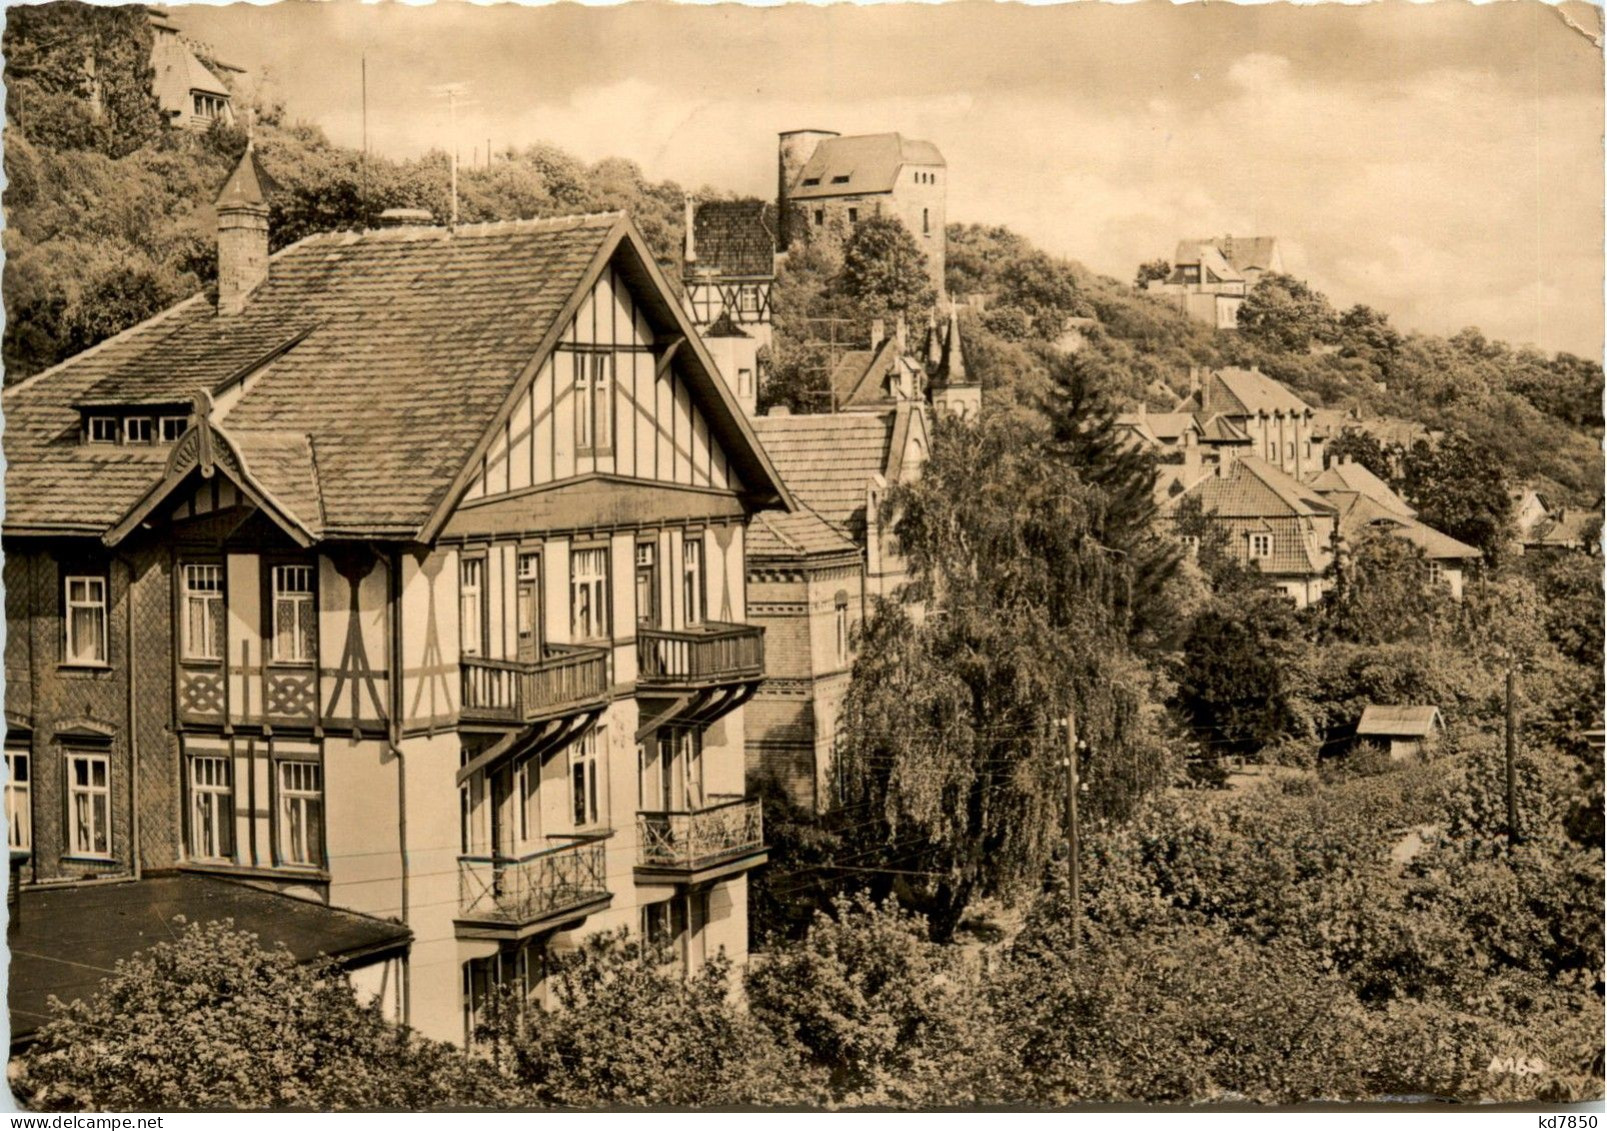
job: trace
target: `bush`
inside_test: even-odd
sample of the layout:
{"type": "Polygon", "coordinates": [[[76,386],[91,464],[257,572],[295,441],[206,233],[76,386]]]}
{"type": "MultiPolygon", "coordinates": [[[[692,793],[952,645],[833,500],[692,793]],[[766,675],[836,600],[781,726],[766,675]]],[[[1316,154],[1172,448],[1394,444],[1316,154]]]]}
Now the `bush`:
{"type": "Polygon", "coordinates": [[[586,1107],[654,1105],[688,1107],[802,1102],[807,1098],[796,1089],[797,1069],[766,1031],[731,1003],[730,961],[723,953],[709,958],[698,971],[684,978],[666,956],[621,932],[592,935],[575,953],[556,958],[556,970],[549,975],[554,1006],[551,1010],[502,1004],[482,1035],[492,1043],[495,1056],[527,1094],[525,1102],[541,1106],[586,1107]]]}
{"type": "Polygon", "coordinates": [[[839,1103],[913,1106],[985,1102],[1003,1095],[989,1020],[971,976],[957,963],[954,951],[929,942],[923,921],[900,909],[892,899],[880,909],[865,895],[836,901],[834,917],[820,913],[804,939],[779,946],[750,968],[745,983],[753,1015],[824,1077],[831,1099],[839,1103]]]}
{"type": "Polygon", "coordinates": [[[184,925],[177,936],[119,964],[95,998],[66,1005],[53,1000],[54,1015],[17,1066],[13,1086],[20,1103],[34,1110],[360,1109],[512,1106],[519,1097],[489,1065],[384,1021],[376,1007],[362,1005],[348,979],[330,961],[302,965],[282,945],[268,950],[226,921],[184,925]]]}

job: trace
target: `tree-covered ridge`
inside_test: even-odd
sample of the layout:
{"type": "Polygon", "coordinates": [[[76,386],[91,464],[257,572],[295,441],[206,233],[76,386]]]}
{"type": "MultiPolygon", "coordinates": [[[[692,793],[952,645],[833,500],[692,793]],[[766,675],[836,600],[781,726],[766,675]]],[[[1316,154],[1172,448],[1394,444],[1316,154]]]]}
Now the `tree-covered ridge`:
{"type": "Polygon", "coordinates": [[[1363,305],[1336,311],[1325,296],[1286,274],[1265,277],[1243,304],[1239,331],[1219,331],[1192,320],[1167,301],[1068,261],[1049,260],[1009,228],[957,224],[949,227],[948,286],[954,295],[988,295],[985,311],[967,320],[967,331],[982,353],[1008,359],[995,381],[1040,383],[1054,335],[1035,332],[1030,301],[1020,298],[1017,279],[1021,263],[1047,261],[1075,284],[1075,297],[1065,297],[1056,308],[1060,318],[1091,314],[1100,325],[1084,329],[1083,359],[1109,394],[1166,411],[1193,366],[1257,366],[1317,407],[1358,411],[1359,416],[1414,420],[1433,432],[1460,432],[1502,466],[1509,482],[1533,482],[1586,507],[1599,498],[1604,469],[1601,454],[1603,369],[1598,361],[1492,341],[1472,327],[1450,337],[1396,330],[1385,313],[1363,305]]]}
{"type": "MultiPolygon", "coordinates": [[[[1,347],[7,382],[14,382],[92,346],[209,285],[216,275],[214,198],[246,144],[245,129],[219,124],[203,135],[163,123],[150,90],[150,29],[142,7],[108,8],[56,3],[8,11],[4,41],[6,61],[4,341],[1,347]],[[91,113],[90,84],[98,88],[102,113],[91,113]],[[95,59],[92,78],[84,61],[95,59]]],[[[425,209],[440,223],[450,218],[450,157],[441,151],[400,162],[334,144],[314,124],[286,121],[282,106],[263,96],[236,92],[251,112],[256,147],[263,165],[279,187],[270,200],[271,245],[275,250],[315,232],[373,227],[387,208],[425,209]]],[[[679,262],[684,190],[672,181],[650,182],[632,162],[611,158],[588,165],[552,145],[537,144],[492,155],[489,164],[458,169],[458,217],[464,223],[619,210],[628,211],[662,261],[679,262]]]]}

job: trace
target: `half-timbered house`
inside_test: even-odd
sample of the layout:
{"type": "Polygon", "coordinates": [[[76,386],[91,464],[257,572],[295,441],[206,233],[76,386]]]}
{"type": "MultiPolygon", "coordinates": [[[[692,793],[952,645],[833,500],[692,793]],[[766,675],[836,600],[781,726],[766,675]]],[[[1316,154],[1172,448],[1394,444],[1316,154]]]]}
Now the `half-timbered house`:
{"type": "Polygon", "coordinates": [[[403,228],[312,236],[269,256],[260,173],[249,151],[219,199],[219,286],[6,391],[7,758],[26,760],[30,794],[13,785],[7,803],[29,829],[28,884],[201,872],[407,926],[412,944],[391,985],[399,1013],[430,1036],[466,1040],[489,992],[510,982],[540,994],[546,955],[595,930],[628,926],[664,943],[689,968],[717,951],[746,956],[746,872],[766,859],[760,810],[744,796],[743,706],[764,673],[763,630],[746,624],[745,539],[752,516],[792,505],[743,413],[628,217],[614,214],[443,229],[403,228]]]}

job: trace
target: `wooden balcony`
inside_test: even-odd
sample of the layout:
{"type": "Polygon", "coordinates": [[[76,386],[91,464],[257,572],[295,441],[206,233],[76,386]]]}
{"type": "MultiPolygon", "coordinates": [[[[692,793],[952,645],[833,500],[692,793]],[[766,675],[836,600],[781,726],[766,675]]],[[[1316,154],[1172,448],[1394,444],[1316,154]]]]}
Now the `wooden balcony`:
{"type": "Polygon", "coordinates": [[[495,855],[459,856],[460,907],[456,932],[462,938],[520,938],[577,921],[609,904],[611,897],[606,884],[605,837],[562,838],[563,843],[518,858],[495,855]]]}
{"type": "Polygon", "coordinates": [[[534,662],[506,661],[464,656],[461,663],[461,717],[465,722],[523,726],[603,705],[607,701],[609,682],[607,651],[600,648],[547,645],[543,659],[534,662]]]}
{"type": "Polygon", "coordinates": [[[762,677],[764,668],[763,628],[755,626],[710,622],[704,625],[682,630],[639,628],[637,635],[638,663],[638,686],[646,689],[700,689],[756,680],[762,677]]]}
{"type": "Polygon", "coordinates": [[[636,871],[640,879],[700,882],[754,867],[766,861],[761,801],[742,796],[714,795],[708,806],[691,811],[643,812],[638,813],[639,855],[636,871]]]}

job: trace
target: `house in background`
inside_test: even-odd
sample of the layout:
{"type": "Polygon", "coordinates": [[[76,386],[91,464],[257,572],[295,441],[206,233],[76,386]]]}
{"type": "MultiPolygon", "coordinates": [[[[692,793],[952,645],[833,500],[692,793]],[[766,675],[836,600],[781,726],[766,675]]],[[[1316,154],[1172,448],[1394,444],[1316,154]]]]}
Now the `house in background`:
{"type": "Polygon", "coordinates": [[[1239,309],[1247,295],[1266,274],[1283,272],[1283,261],[1276,237],[1228,237],[1181,240],[1175,251],[1170,275],[1163,279],[1150,280],[1146,285],[1147,291],[1172,302],[1192,319],[1225,330],[1237,329],[1239,309]]]}
{"type": "Polygon", "coordinates": [[[1515,539],[1521,552],[1573,551],[1594,554],[1599,552],[1603,513],[1602,498],[1591,508],[1554,504],[1532,486],[1511,490],[1515,539]]]}
{"type": "Polygon", "coordinates": [[[838,737],[842,703],[850,679],[854,653],[854,634],[865,616],[865,563],[861,548],[823,518],[801,504],[793,514],[761,513],[751,525],[748,541],[748,610],[750,620],[766,629],[766,677],[747,708],[747,781],[778,785],[796,804],[821,811],[836,797],[830,775],[838,737]]]}
{"type": "Polygon", "coordinates": [[[1240,448],[1237,440],[1224,438],[1222,442],[1268,462],[1296,479],[1309,479],[1323,469],[1323,439],[1316,433],[1314,409],[1280,382],[1253,368],[1226,367],[1202,372],[1196,369],[1190,372],[1190,392],[1176,405],[1176,411],[1194,413],[1201,419],[1202,431],[1213,416],[1219,416],[1232,425],[1234,431],[1248,437],[1249,446],[1240,448]]]}
{"type": "Polygon", "coordinates": [[[627,926],[669,946],[687,971],[720,949],[742,962],[747,949],[747,872],[765,861],[761,808],[745,796],[744,707],[764,676],[764,630],[747,622],[746,537],[756,514],[794,507],[746,417],[633,225],[617,214],[443,229],[422,227],[312,236],[268,256],[268,208],[251,148],[219,196],[218,286],[5,391],[8,810],[28,832],[22,916],[90,914],[111,879],[128,882],[131,902],[207,918],[215,886],[248,885],[326,916],[306,944],[338,953],[351,915],[383,927],[383,961],[356,969],[353,980],[428,1036],[464,1042],[497,986],[540,997],[547,957],[590,932],[627,926]],[[207,878],[205,890],[167,883],[171,876],[207,878]]]}
{"type": "Polygon", "coordinates": [[[162,113],[173,125],[202,132],[218,121],[233,125],[235,120],[231,91],[222,74],[245,74],[243,69],[210,57],[204,62],[193,43],[185,39],[165,9],[151,8],[146,10],[153,33],[151,64],[154,73],[153,90],[162,113]]]}
{"type": "Polygon", "coordinates": [[[1379,745],[1387,751],[1391,760],[1400,761],[1431,756],[1444,730],[1444,723],[1438,708],[1432,705],[1387,705],[1373,704],[1365,707],[1356,728],[1355,737],[1357,744],[1368,743],[1379,745]]]}
{"type": "Polygon", "coordinates": [[[778,157],[778,194],[780,250],[785,253],[798,238],[847,234],[861,221],[880,214],[898,218],[923,252],[935,295],[945,295],[947,167],[942,154],[931,142],[905,138],[898,133],[845,136],[827,130],[794,130],[780,134],[778,157]]]}
{"type": "Polygon", "coordinates": [[[1280,469],[1257,456],[1246,456],[1235,461],[1163,503],[1163,513],[1175,519],[1182,499],[1197,499],[1203,515],[1222,529],[1227,537],[1226,551],[1242,565],[1259,571],[1302,608],[1320,599],[1330,586],[1328,575],[1338,534],[1338,508],[1280,469]]]}

